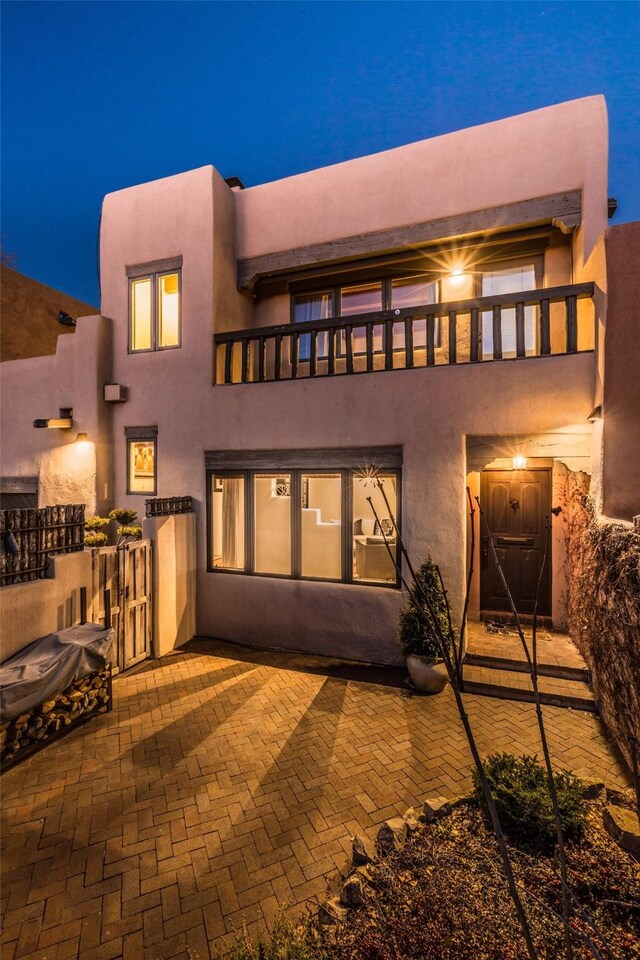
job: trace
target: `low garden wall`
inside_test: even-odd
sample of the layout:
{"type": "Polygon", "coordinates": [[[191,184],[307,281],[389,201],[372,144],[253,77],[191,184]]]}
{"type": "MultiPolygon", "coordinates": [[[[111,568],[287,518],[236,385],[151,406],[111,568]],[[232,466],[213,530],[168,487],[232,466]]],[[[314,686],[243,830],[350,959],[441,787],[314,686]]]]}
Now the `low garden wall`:
{"type": "Polygon", "coordinates": [[[597,516],[593,501],[576,475],[567,480],[567,492],[563,509],[567,536],[568,621],[570,633],[592,672],[592,681],[601,716],[630,767],[640,763],[640,535],[630,524],[597,516]]]}

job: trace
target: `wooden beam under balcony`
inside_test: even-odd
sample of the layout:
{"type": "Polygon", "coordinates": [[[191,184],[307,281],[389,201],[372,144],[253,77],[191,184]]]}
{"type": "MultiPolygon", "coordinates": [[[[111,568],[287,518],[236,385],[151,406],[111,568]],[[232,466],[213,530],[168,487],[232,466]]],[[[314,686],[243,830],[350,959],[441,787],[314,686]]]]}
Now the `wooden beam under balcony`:
{"type": "Polygon", "coordinates": [[[579,189],[484,209],[396,228],[340,238],[330,241],[239,260],[237,267],[237,283],[240,290],[251,290],[259,279],[310,267],[343,263],[378,254],[387,254],[410,248],[414,249],[451,238],[460,238],[544,224],[552,224],[567,233],[580,224],[582,213],[582,195],[579,189]]]}

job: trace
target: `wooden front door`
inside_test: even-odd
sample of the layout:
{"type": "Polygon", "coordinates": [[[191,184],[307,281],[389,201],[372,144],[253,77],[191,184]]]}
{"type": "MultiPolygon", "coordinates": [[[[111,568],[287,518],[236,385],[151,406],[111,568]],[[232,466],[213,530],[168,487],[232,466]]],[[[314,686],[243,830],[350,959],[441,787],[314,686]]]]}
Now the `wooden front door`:
{"type": "MultiPolygon", "coordinates": [[[[488,470],[481,473],[481,503],[495,548],[518,613],[533,614],[538,579],[546,542],[546,521],[551,505],[551,472],[547,469],[533,470],[488,470]]],[[[481,605],[483,611],[510,611],[510,605],[493,558],[486,527],[483,523],[481,539],[481,605]]],[[[550,616],[550,559],[549,555],[541,588],[538,610],[539,615],[550,616]]]]}

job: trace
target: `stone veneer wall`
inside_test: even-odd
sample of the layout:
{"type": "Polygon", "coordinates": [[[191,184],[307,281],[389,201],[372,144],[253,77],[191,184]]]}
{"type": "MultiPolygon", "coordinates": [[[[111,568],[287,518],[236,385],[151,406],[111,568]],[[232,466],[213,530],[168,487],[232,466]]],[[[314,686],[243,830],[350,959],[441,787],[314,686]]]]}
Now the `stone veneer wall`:
{"type": "Polygon", "coordinates": [[[592,681],[601,716],[630,767],[634,765],[634,752],[640,768],[640,595],[640,534],[627,523],[615,521],[596,515],[594,503],[577,478],[570,476],[567,481],[567,494],[564,508],[567,536],[568,623],[570,632],[592,672],[592,681]]]}

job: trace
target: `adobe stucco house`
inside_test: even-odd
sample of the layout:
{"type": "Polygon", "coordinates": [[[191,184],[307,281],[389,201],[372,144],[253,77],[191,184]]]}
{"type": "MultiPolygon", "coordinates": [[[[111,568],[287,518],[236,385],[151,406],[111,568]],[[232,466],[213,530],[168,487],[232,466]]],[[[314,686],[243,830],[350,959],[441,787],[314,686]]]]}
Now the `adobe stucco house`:
{"type": "MultiPolygon", "coordinates": [[[[610,381],[608,371],[633,366],[637,351],[638,263],[639,225],[607,229],[607,116],[603,97],[590,97],[246,189],[209,166],[107,195],[101,223],[101,316],[80,319],[75,336],[59,340],[57,355],[2,364],[4,474],[40,474],[40,503],[83,495],[90,511],[131,504],[143,513],[145,497],[193,496],[196,510],[196,626],[197,634],[380,662],[396,660],[394,639],[402,595],[366,497],[373,496],[382,526],[396,513],[409,551],[419,561],[429,549],[443,568],[456,610],[463,595],[468,537],[465,487],[482,498],[522,612],[530,611],[547,515],[568,470],[588,472],[603,511],[626,520],[638,511],[640,378],[627,370],[610,381]],[[73,431],[32,430],[33,419],[55,415],[59,407],[73,408],[73,431]],[[388,505],[361,472],[372,464],[380,470],[388,505]],[[75,431],[86,432],[95,446],[78,455],[75,431]]],[[[559,627],[565,620],[562,523],[553,521],[551,571],[542,611],[559,627]]],[[[479,536],[471,616],[505,607],[479,536]]]]}

